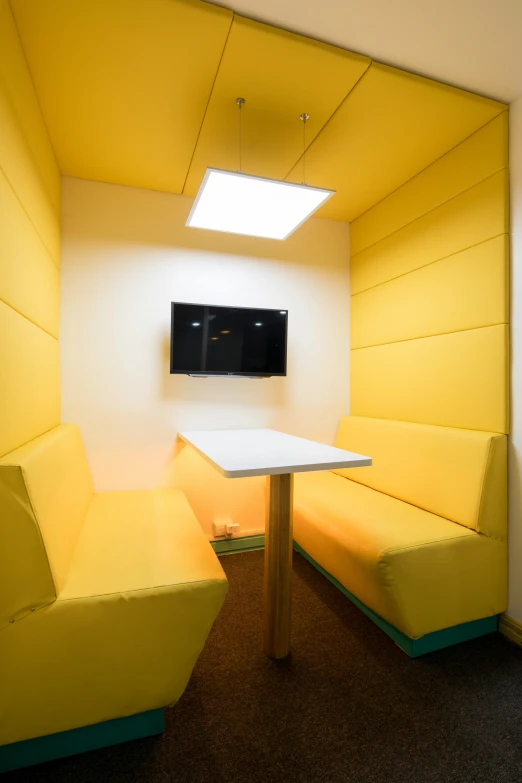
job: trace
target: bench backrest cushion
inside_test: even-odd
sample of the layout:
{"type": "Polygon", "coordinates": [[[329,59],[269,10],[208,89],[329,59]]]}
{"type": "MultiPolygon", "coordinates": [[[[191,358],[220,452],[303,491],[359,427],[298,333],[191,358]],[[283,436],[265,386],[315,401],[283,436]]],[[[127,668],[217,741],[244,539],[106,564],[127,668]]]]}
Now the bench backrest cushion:
{"type": "Polygon", "coordinates": [[[334,471],[346,477],[494,538],[505,540],[507,531],[507,436],[493,433],[363,417],[347,416],[340,420],[335,446],[370,456],[374,463],[369,467],[334,471]]]}
{"type": "Polygon", "coordinates": [[[70,562],[93,492],[92,482],[80,433],[77,427],[72,425],[61,425],[0,458],[0,627],[30,611],[53,601],[64,584],[70,562]]]}

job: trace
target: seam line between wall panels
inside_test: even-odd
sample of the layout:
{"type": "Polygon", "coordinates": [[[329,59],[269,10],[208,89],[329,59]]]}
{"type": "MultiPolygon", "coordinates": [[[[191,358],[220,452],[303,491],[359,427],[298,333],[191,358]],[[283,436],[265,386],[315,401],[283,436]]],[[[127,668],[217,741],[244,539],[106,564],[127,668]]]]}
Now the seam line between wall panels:
{"type": "Polygon", "coordinates": [[[0,302],[2,303],[23,318],[57,341],[59,340],[58,336],[54,334],[29,317],[12,305],[0,296],[0,302]]]}
{"type": "MultiPolygon", "coordinates": [[[[319,138],[322,132],[323,132],[346,101],[351,95],[370,69],[374,61],[370,59],[367,66],[348,92],[343,98],[339,104],[325,122],[318,132],[305,149],[303,154],[301,154],[283,179],[286,181],[296,166],[300,163],[304,156],[308,151],[319,138]]],[[[351,222],[349,221],[339,221],[342,222],[351,222]]]]}
{"type": "MultiPolygon", "coordinates": [[[[32,146],[28,140],[27,134],[14,105],[11,98],[11,94],[4,78],[0,73],[0,83],[4,87],[4,91],[13,116],[16,122],[17,128],[24,143],[25,148],[35,168],[38,178],[42,185],[47,199],[52,206],[53,211],[59,220],[60,215],[60,204],[55,205],[54,201],[49,191],[49,187],[45,179],[42,174],[32,146]]],[[[37,105],[43,123],[43,118],[40,107],[36,98],[33,79],[29,71],[29,77],[33,91],[33,96],[37,105]]],[[[54,152],[51,144],[52,157],[55,164],[61,180],[61,174],[55,159],[54,152]]],[[[44,129],[50,144],[50,139],[44,122],[44,129]]],[[[18,32],[16,28],[17,36],[18,32]]]]}
{"type": "MultiPolygon", "coordinates": [[[[413,175],[407,180],[378,201],[370,207],[351,220],[350,222],[353,223],[361,217],[369,212],[381,203],[400,190],[416,178],[456,149],[466,142],[475,135],[486,127],[503,114],[508,112],[508,108],[502,110],[490,120],[483,125],[457,144],[448,150],[418,172],[413,175]]],[[[505,165],[501,168],[507,168],[505,165]]]]}
{"type": "Polygon", "coordinates": [[[203,115],[196,139],[187,169],[180,195],[185,195],[185,189],[192,165],[199,141],[204,125],[206,117],[211,100],[225,53],[235,17],[235,13],[232,13],[229,26],[223,47],[212,84],[204,110],[203,115]]]}
{"type": "MultiPolygon", "coordinates": [[[[11,181],[1,164],[0,166],[0,170],[20,205],[23,211],[33,228],[41,243],[55,268],[59,269],[60,265],[54,259],[50,250],[33,221],[11,181]]],[[[60,217],[57,215],[57,222],[60,223],[60,217]]]]}
{"type": "MultiPolygon", "coordinates": [[[[24,60],[31,83],[34,98],[39,110],[40,116],[49,144],[58,173],[60,176],[60,200],[61,198],[61,178],[62,174],[47,125],[43,111],[37,94],[36,87],[32,73],[26,54],[25,48],[23,44],[14,12],[12,8],[12,1],[8,0],[9,8],[24,60]]],[[[58,217],[60,216],[61,206],[60,202],[57,206],[58,212],[58,217]]]]}
{"type": "Polygon", "coordinates": [[[468,187],[451,197],[406,223],[375,242],[369,245],[364,249],[352,255],[350,259],[354,259],[359,255],[367,251],[409,226],[420,220],[426,216],[477,187],[498,174],[500,171],[508,171],[507,167],[501,167],[501,168],[479,181],[468,187]]]}
{"type": "Polygon", "coordinates": [[[461,254],[461,253],[492,241],[502,236],[509,237],[509,233],[502,232],[498,234],[476,243],[468,246],[446,256],[436,259],[416,268],[412,269],[364,289],[351,294],[351,298],[384,285],[421,270],[440,262],[461,254]]]}
{"type": "Polygon", "coordinates": [[[352,351],[358,351],[389,345],[393,345],[401,343],[410,342],[417,340],[430,339],[436,337],[484,329],[489,329],[499,325],[509,326],[509,322],[505,321],[501,321],[476,327],[472,327],[425,335],[420,335],[415,337],[407,338],[400,340],[394,340],[389,342],[373,344],[349,349],[352,351]]]}

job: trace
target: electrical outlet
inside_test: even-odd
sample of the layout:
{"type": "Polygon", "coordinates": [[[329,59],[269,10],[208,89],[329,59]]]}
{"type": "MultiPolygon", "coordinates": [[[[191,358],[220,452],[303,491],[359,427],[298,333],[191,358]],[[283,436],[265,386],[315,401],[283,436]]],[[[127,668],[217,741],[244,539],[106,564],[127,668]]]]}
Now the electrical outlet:
{"type": "Polygon", "coordinates": [[[238,534],[240,530],[240,526],[238,523],[234,523],[230,517],[216,517],[213,521],[212,526],[212,530],[214,538],[225,537],[230,538],[238,534]]]}
{"type": "Polygon", "coordinates": [[[212,525],[212,529],[214,537],[225,537],[227,534],[227,526],[232,525],[233,523],[231,517],[221,516],[217,516],[213,521],[212,525]]]}
{"type": "Polygon", "coordinates": [[[227,538],[229,538],[233,536],[238,534],[240,530],[240,524],[231,522],[226,524],[226,530],[225,534],[227,538]]]}
{"type": "Polygon", "coordinates": [[[214,521],[212,524],[212,529],[214,537],[224,537],[226,534],[226,524],[224,521],[223,523],[214,521]]]}

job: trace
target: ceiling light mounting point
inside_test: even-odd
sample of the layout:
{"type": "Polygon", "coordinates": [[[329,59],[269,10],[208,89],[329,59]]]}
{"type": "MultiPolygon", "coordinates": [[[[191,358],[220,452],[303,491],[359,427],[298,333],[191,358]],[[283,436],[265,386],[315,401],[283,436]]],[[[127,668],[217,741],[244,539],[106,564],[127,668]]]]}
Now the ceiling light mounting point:
{"type": "MultiPolygon", "coordinates": [[[[234,100],[239,110],[239,172],[207,167],[205,174],[185,225],[197,228],[269,239],[284,240],[334,194],[332,190],[287,181],[246,174],[241,171],[242,143],[242,108],[246,102],[242,97],[234,100]]],[[[304,132],[309,115],[304,113],[300,116],[304,132]]],[[[307,141],[304,136],[303,164],[307,141]]],[[[264,325],[260,322],[255,322],[256,328],[264,325]]]]}
{"type": "Polygon", "coordinates": [[[235,102],[238,107],[239,113],[239,166],[238,173],[243,173],[242,170],[242,111],[241,111],[246,102],[245,98],[237,97],[235,102]]]}
{"type": "Polygon", "coordinates": [[[303,123],[303,157],[302,155],[303,162],[303,179],[302,184],[304,185],[308,184],[306,182],[306,124],[310,117],[311,116],[305,112],[300,115],[300,119],[303,123]]]}

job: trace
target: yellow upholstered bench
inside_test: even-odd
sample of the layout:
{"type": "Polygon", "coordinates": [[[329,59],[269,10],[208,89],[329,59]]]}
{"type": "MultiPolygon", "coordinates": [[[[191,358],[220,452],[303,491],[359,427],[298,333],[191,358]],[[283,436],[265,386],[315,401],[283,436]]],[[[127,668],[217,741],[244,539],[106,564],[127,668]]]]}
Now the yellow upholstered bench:
{"type": "Polygon", "coordinates": [[[134,736],[161,732],[164,707],[175,703],[181,695],[227,592],[227,579],[182,492],[172,489],[94,494],[80,433],[74,425],[61,425],[0,459],[0,746],[0,768],[20,766],[20,753],[28,763],[86,748],[74,730],[88,726],[92,731],[85,741],[86,746],[109,744],[134,736]],[[23,740],[52,736],[64,731],[63,741],[32,746],[23,740]],[[107,729],[93,731],[94,723],[107,729]]]}
{"type": "Polygon", "coordinates": [[[507,608],[507,496],[506,435],[360,417],[345,417],[340,424],[335,445],[373,457],[371,467],[295,476],[294,535],[297,549],[305,554],[412,656],[496,630],[496,616],[507,608]]]}

